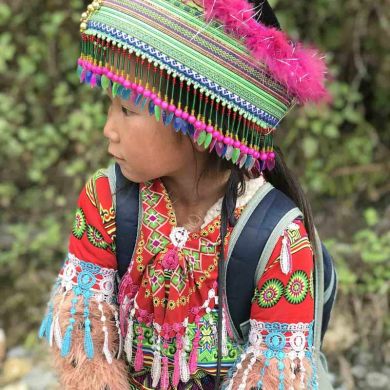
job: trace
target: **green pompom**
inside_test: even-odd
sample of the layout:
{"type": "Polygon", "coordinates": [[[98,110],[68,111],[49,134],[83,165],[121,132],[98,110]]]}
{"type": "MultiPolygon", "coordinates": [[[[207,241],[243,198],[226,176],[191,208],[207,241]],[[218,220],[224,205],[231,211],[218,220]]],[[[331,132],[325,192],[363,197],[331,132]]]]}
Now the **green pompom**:
{"type": "Polygon", "coordinates": [[[232,158],[231,159],[234,164],[236,163],[240,155],[240,150],[239,148],[235,148],[232,154],[232,158]]]}
{"type": "Polygon", "coordinates": [[[206,138],[207,135],[206,131],[202,131],[199,136],[197,142],[200,147],[204,142],[206,138]]]}
{"type": "Polygon", "coordinates": [[[101,78],[101,85],[104,90],[105,90],[109,87],[110,83],[110,79],[104,75],[101,78]]]}
{"type": "Polygon", "coordinates": [[[208,148],[212,140],[212,135],[211,133],[207,133],[207,135],[203,146],[206,148],[208,148]]]}
{"type": "Polygon", "coordinates": [[[161,110],[160,106],[155,105],[154,110],[155,116],[157,121],[159,121],[161,116],[161,110]]]}

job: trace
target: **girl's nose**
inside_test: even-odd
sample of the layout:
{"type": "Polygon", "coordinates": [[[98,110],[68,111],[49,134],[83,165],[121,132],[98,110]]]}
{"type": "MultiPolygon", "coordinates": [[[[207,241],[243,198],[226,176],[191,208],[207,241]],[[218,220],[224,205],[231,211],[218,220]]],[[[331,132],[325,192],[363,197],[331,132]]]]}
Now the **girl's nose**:
{"type": "Polygon", "coordinates": [[[104,136],[112,142],[117,143],[120,141],[119,133],[118,132],[115,128],[115,124],[113,123],[113,119],[108,118],[104,127],[104,131],[103,132],[104,136]]]}

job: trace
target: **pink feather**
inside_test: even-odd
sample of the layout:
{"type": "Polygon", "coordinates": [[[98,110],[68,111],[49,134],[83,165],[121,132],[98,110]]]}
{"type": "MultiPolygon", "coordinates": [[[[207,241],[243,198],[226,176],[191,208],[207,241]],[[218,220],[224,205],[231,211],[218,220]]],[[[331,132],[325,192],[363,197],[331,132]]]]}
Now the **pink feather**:
{"type": "Polygon", "coordinates": [[[294,95],[301,104],[308,102],[328,102],[332,99],[325,87],[325,77],[327,69],[324,59],[319,56],[319,52],[313,47],[305,47],[300,43],[293,43],[285,33],[273,27],[268,27],[258,22],[254,18],[255,12],[252,5],[246,0],[204,0],[204,6],[206,22],[215,19],[222,23],[226,32],[236,37],[245,37],[245,45],[256,60],[265,63],[271,75],[287,88],[288,93],[294,95]]]}

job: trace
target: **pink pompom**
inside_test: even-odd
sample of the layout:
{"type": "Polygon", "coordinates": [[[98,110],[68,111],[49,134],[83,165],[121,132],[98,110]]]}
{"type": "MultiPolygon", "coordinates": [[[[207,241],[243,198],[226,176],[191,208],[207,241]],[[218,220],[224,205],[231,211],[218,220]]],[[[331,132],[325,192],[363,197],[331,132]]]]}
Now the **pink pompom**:
{"type": "Polygon", "coordinates": [[[208,133],[212,133],[214,131],[214,127],[210,125],[209,124],[206,128],[206,130],[208,133]]]}
{"type": "Polygon", "coordinates": [[[233,146],[236,148],[240,148],[241,144],[240,141],[234,141],[233,146]]]}
{"type": "Polygon", "coordinates": [[[172,104],[170,104],[168,108],[168,111],[171,112],[175,112],[176,108],[176,106],[172,104]]]}
{"type": "Polygon", "coordinates": [[[106,75],[109,79],[112,79],[114,75],[110,70],[106,75]]]}
{"type": "Polygon", "coordinates": [[[183,111],[181,117],[182,119],[187,120],[189,116],[189,113],[185,111],[183,111]]]}
{"type": "Polygon", "coordinates": [[[257,21],[254,14],[259,11],[247,0],[203,0],[206,20],[216,19],[221,22],[226,32],[238,37],[244,37],[244,44],[253,57],[254,61],[260,61],[264,63],[273,77],[286,87],[288,93],[295,95],[301,104],[310,101],[330,101],[330,96],[325,87],[326,64],[322,55],[315,49],[310,47],[306,48],[300,43],[295,43],[283,32],[274,27],[269,27],[257,21]]]}
{"type": "Polygon", "coordinates": [[[123,85],[125,81],[125,78],[122,76],[120,76],[118,82],[123,85]]]}
{"type": "Polygon", "coordinates": [[[162,359],[163,364],[160,382],[160,386],[162,390],[167,390],[169,386],[169,382],[168,365],[168,359],[165,355],[162,359]]]}
{"type": "MultiPolygon", "coordinates": [[[[194,123],[194,127],[197,129],[200,129],[202,125],[202,122],[198,120],[194,123]]],[[[191,124],[191,121],[190,122],[191,124]]]]}
{"type": "Polygon", "coordinates": [[[177,117],[181,117],[181,116],[183,112],[181,109],[176,109],[175,112],[175,116],[177,117]]]}
{"type": "Polygon", "coordinates": [[[137,90],[137,93],[142,94],[144,90],[144,87],[140,85],[139,85],[136,90],[137,90]]]}
{"type": "Polygon", "coordinates": [[[114,82],[118,82],[119,80],[119,76],[115,74],[113,76],[113,80],[114,82]]]}
{"type": "Polygon", "coordinates": [[[151,93],[152,92],[148,89],[145,89],[143,93],[144,96],[146,97],[150,97],[151,93]]]}
{"type": "Polygon", "coordinates": [[[253,156],[256,160],[257,159],[260,157],[260,153],[257,151],[256,151],[253,156]]]}
{"type": "Polygon", "coordinates": [[[219,132],[215,130],[213,133],[213,138],[218,139],[220,135],[220,133],[219,132]]]}
{"type": "Polygon", "coordinates": [[[267,153],[263,151],[261,151],[260,154],[260,159],[263,161],[267,160],[267,153]]]}
{"type": "Polygon", "coordinates": [[[243,143],[240,147],[240,151],[243,153],[245,153],[246,147],[243,143]]]}
{"type": "Polygon", "coordinates": [[[274,159],[275,158],[275,154],[273,151],[269,153],[269,157],[270,159],[274,159]]]}
{"type": "Polygon", "coordinates": [[[164,101],[161,103],[161,108],[165,110],[167,109],[169,105],[168,102],[164,101]]]}
{"type": "Polygon", "coordinates": [[[160,106],[162,102],[161,98],[157,97],[154,99],[154,101],[155,105],[160,106]]]}
{"type": "Polygon", "coordinates": [[[137,349],[135,358],[135,362],[134,367],[135,371],[139,371],[143,369],[144,365],[144,358],[142,349],[142,345],[140,342],[137,347],[137,349]]]}
{"type": "Polygon", "coordinates": [[[189,115],[188,122],[192,124],[196,121],[196,120],[195,116],[191,115],[190,117],[189,115]]]}

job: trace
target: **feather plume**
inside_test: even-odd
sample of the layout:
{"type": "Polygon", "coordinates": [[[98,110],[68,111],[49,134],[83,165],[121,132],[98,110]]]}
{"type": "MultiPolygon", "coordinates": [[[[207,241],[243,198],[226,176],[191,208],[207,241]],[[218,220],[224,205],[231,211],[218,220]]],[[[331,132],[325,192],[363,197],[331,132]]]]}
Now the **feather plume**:
{"type": "Polygon", "coordinates": [[[302,104],[309,102],[330,102],[331,98],[325,87],[325,80],[327,69],[323,56],[313,47],[305,47],[301,42],[293,43],[285,33],[273,27],[268,27],[255,20],[256,9],[246,0],[203,0],[206,22],[214,19],[222,23],[226,32],[238,38],[243,37],[245,45],[254,58],[264,63],[273,77],[287,88],[288,93],[292,95],[302,104]]]}

